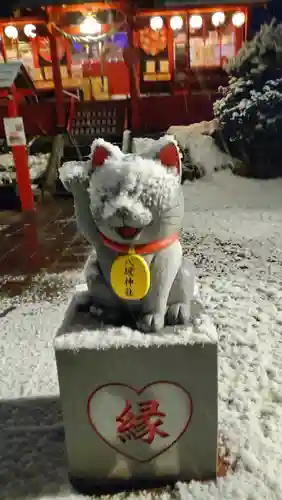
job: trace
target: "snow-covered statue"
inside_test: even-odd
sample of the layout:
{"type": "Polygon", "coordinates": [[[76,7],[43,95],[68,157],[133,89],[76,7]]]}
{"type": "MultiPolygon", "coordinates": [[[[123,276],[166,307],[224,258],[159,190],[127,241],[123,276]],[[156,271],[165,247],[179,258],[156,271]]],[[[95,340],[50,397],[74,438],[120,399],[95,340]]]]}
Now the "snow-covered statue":
{"type": "Polygon", "coordinates": [[[191,263],[183,259],[181,244],[179,238],[184,212],[184,202],[181,184],[181,161],[178,148],[172,136],[164,136],[153,144],[140,155],[122,152],[118,147],[99,139],[94,141],[92,145],[90,160],[85,162],[66,162],[60,170],[60,177],[66,189],[72,192],[78,229],[95,249],[86,264],[85,273],[88,289],[95,306],[106,312],[105,317],[109,318],[116,315],[122,318],[131,317],[138,328],[144,332],[160,331],[165,325],[186,325],[190,318],[190,307],[194,286],[194,269],[191,263]]]}

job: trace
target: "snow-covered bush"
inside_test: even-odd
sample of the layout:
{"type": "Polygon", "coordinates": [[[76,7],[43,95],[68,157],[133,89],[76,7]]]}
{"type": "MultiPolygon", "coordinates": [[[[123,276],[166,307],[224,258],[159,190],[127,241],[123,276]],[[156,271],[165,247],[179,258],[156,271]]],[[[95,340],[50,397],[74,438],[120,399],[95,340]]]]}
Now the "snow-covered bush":
{"type": "Polygon", "coordinates": [[[246,43],[235,57],[230,60],[226,68],[230,75],[229,86],[219,89],[223,97],[214,104],[214,113],[219,122],[219,134],[229,149],[232,155],[244,161],[248,165],[248,174],[258,177],[271,177],[282,175],[282,163],[280,159],[282,152],[282,24],[277,25],[273,22],[269,25],[264,25],[252,41],[246,43]]]}
{"type": "Polygon", "coordinates": [[[252,40],[246,42],[239,51],[237,55],[229,59],[228,63],[226,64],[225,69],[230,76],[239,77],[250,77],[255,80],[261,80],[265,81],[271,79],[281,76],[282,68],[282,24],[276,24],[276,20],[274,18],[271,23],[262,25],[260,31],[254,36],[252,40]]]}
{"type": "MultiPolygon", "coordinates": [[[[16,181],[16,172],[12,153],[0,154],[0,185],[11,184],[16,181]]],[[[38,180],[41,176],[45,174],[50,156],[50,153],[43,154],[41,153],[36,155],[29,155],[28,160],[28,164],[30,175],[31,180],[34,181],[38,180]]]]}

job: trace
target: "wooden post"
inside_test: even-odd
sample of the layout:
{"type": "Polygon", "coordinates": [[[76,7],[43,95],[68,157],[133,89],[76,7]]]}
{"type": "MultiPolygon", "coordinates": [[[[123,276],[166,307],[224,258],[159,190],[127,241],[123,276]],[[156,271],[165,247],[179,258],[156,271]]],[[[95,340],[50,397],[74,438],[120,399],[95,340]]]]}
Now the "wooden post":
{"type": "Polygon", "coordinates": [[[55,30],[52,26],[52,31],[49,36],[50,49],[51,55],[53,75],[54,86],[55,90],[56,106],[57,116],[57,126],[59,130],[64,129],[66,124],[66,119],[64,102],[63,89],[60,67],[60,63],[58,55],[57,42],[57,35],[55,30]]]}
{"type": "MultiPolygon", "coordinates": [[[[12,146],[12,152],[15,166],[17,182],[18,185],[22,211],[29,212],[34,210],[34,201],[28,165],[28,155],[27,150],[25,144],[20,146],[12,146]]],[[[17,101],[17,95],[15,86],[13,85],[9,94],[8,99],[8,114],[9,118],[15,118],[18,116],[17,101]]]]}

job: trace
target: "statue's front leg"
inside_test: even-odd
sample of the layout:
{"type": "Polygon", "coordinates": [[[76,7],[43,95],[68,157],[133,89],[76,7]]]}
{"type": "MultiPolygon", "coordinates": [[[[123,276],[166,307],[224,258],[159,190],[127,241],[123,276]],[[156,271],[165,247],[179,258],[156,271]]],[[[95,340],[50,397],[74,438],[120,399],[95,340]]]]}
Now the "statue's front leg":
{"type": "Polygon", "coordinates": [[[194,296],[196,271],[194,265],[186,258],[184,258],[181,266],[177,274],[171,289],[168,301],[166,320],[169,325],[184,325],[188,324],[191,318],[191,304],[194,296]]]}
{"type": "Polygon", "coordinates": [[[102,309],[102,317],[108,322],[115,322],[119,321],[123,313],[123,312],[119,306],[118,300],[113,292],[106,282],[99,265],[95,252],[93,252],[88,259],[85,266],[84,271],[86,281],[88,290],[92,304],[92,309],[94,312],[98,309],[102,309]]]}
{"type": "Polygon", "coordinates": [[[179,241],[172,244],[172,245],[156,254],[151,264],[151,286],[148,294],[142,302],[142,308],[143,314],[141,318],[138,322],[138,327],[145,332],[153,332],[161,330],[164,326],[168,300],[171,288],[181,264],[182,256],[182,249],[179,241]]]}

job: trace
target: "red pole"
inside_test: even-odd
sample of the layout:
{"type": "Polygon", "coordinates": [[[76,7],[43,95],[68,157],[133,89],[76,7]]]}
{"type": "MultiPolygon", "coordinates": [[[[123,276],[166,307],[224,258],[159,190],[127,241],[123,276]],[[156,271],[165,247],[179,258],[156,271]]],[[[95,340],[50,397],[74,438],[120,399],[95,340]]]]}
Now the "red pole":
{"type": "Polygon", "coordinates": [[[72,77],[72,67],[71,69],[72,63],[72,56],[70,44],[70,41],[66,39],[65,42],[66,50],[67,68],[69,77],[72,77]]]}
{"type": "Polygon", "coordinates": [[[7,62],[7,53],[5,41],[4,31],[3,26],[0,30],[2,43],[2,53],[4,61],[5,62],[7,62]]]}
{"type": "Polygon", "coordinates": [[[166,28],[167,44],[168,53],[169,69],[171,77],[171,82],[175,83],[174,82],[174,62],[175,64],[174,57],[174,33],[169,23],[169,21],[166,28]]]}
{"type": "Polygon", "coordinates": [[[135,59],[134,29],[135,13],[133,9],[130,1],[126,7],[127,34],[128,38],[128,51],[129,55],[127,63],[128,67],[129,74],[130,88],[130,123],[132,132],[138,131],[140,127],[140,108],[139,110],[140,97],[138,85],[137,80],[137,63],[135,59]]]}
{"type": "Polygon", "coordinates": [[[32,52],[34,68],[36,69],[40,68],[39,62],[38,45],[38,38],[36,37],[35,39],[31,39],[30,42],[30,44],[32,48],[32,52]]]}
{"type": "Polygon", "coordinates": [[[60,63],[58,55],[57,42],[57,37],[54,28],[52,28],[52,32],[49,36],[51,57],[52,61],[53,76],[55,91],[56,102],[57,120],[57,128],[62,129],[66,126],[65,119],[65,112],[63,90],[62,81],[60,67],[60,63]]]}
{"type": "MultiPolygon", "coordinates": [[[[20,199],[21,203],[22,211],[29,212],[34,210],[34,201],[28,165],[28,155],[26,146],[12,146],[12,153],[13,155],[16,173],[17,183],[19,190],[20,199]]],[[[10,92],[8,99],[8,114],[9,118],[15,118],[18,116],[17,101],[17,95],[15,86],[13,85],[10,92]]]]}

